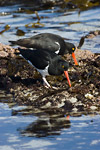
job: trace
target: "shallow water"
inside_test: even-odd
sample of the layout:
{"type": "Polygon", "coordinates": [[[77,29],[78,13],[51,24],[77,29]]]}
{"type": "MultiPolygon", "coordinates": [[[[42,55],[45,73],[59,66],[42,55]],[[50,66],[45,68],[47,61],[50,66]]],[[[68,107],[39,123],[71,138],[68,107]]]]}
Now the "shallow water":
{"type": "Polygon", "coordinates": [[[32,115],[23,115],[19,113],[19,115],[12,115],[12,111],[25,109],[25,107],[19,106],[21,107],[16,106],[11,109],[12,108],[9,108],[7,104],[0,103],[0,123],[1,121],[0,128],[0,150],[6,150],[4,149],[13,150],[37,150],[35,149],[42,150],[53,149],[55,150],[60,149],[67,150],[65,149],[73,150],[80,149],[85,150],[83,149],[90,150],[95,150],[93,149],[99,150],[100,148],[100,127],[99,129],[100,123],[100,115],[83,115],[79,117],[70,117],[69,120],[66,120],[66,116],[60,117],[51,117],[48,115],[34,116],[34,114],[32,115]],[[42,124],[42,129],[41,127],[42,124]]]}
{"type": "MultiPolygon", "coordinates": [[[[77,117],[71,117],[66,119],[66,114],[56,116],[44,113],[34,109],[30,109],[24,106],[18,106],[14,103],[8,103],[8,98],[1,92],[0,96],[2,100],[0,104],[0,150],[6,150],[4,149],[13,150],[44,150],[51,149],[55,150],[59,149],[66,150],[66,149],[71,150],[81,149],[92,150],[97,149],[95,150],[100,150],[100,128],[99,130],[100,122],[100,117],[99,112],[94,115],[81,115],[77,117]]],[[[78,10],[69,10],[71,11],[66,10],[66,11],[61,10],[57,7],[47,10],[42,10],[38,11],[39,16],[41,17],[40,22],[45,27],[41,27],[33,28],[25,27],[26,24],[31,23],[37,23],[37,16],[33,13],[28,14],[24,12],[23,13],[18,10],[20,10],[18,5],[13,6],[5,7],[0,7],[0,31],[4,30],[5,25],[10,25],[10,29],[7,31],[0,35],[0,42],[5,44],[9,44],[8,40],[15,40],[20,38],[27,37],[34,35],[38,33],[48,32],[58,34],[72,42],[77,46],[81,37],[87,35],[91,31],[100,30],[100,6],[89,10],[83,11],[80,14],[78,10]],[[18,29],[24,30],[25,34],[24,36],[17,36],[16,33],[18,29]]],[[[93,52],[100,53],[100,35],[99,35],[92,39],[85,39],[84,45],[82,46],[82,50],[87,49],[93,52]]]]}
{"type": "MultiPolygon", "coordinates": [[[[38,33],[48,32],[58,34],[72,42],[77,46],[79,42],[81,37],[86,35],[91,31],[95,31],[100,29],[100,7],[95,7],[95,8],[80,12],[80,14],[78,10],[70,11],[63,11],[60,9],[56,7],[53,8],[48,10],[42,10],[38,11],[38,14],[41,19],[40,18],[40,23],[41,23],[40,27],[30,27],[33,25],[30,23],[37,23],[38,21],[33,9],[30,14],[26,12],[19,12],[21,11],[21,7],[20,9],[18,4],[14,6],[4,7],[0,7],[0,22],[1,26],[0,31],[2,31],[7,23],[10,27],[10,29],[2,34],[0,36],[0,41],[5,44],[11,44],[7,41],[12,40],[14,40],[25,37],[29,37],[38,33]],[[25,32],[25,35],[24,36],[20,36],[16,35],[16,33],[18,29],[20,29],[25,32]],[[28,25],[27,27],[24,25],[28,25]]],[[[85,42],[83,46],[82,47],[83,51],[85,49],[87,49],[93,52],[99,53],[100,51],[100,37],[99,35],[92,39],[85,39],[85,42]]]]}

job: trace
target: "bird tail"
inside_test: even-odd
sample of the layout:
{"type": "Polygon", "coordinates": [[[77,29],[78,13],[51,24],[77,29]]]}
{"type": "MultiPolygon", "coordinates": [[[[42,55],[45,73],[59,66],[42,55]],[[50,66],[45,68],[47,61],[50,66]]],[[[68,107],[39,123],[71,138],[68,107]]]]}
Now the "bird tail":
{"type": "MultiPolygon", "coordinates": [[[[27,49],[25,49],[18,47],[19,48],[15,50],[15,54],[18,55],[22,55],[22,56],[27,55],[27,49]]],[[[28,56],[26,56],[26,57],[27,57],[28,56]]]]}
{"type": "Polygon", "coordinates": [[[8,41],[12,44],[10,45],[16,45],[16,41],[8,41]]]}

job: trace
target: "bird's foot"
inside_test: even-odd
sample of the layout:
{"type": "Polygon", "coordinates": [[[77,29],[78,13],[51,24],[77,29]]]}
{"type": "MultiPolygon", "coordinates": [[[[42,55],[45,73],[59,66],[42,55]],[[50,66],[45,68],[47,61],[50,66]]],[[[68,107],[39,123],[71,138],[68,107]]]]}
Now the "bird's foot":
{"type": "Polygon", "coordinates": [[[48,84],[43,83],[44,87],[49,89],[50,88],[52,87],[47,85],[48,84]]]}
{"type": "Polygon", "coordinates": [[[51,88],[57,90],[59,88],[52,86],[51,87],[51,88]]]}
{"type": "Polygon", "coordinates": [[[58,88],[50,85],[47,81],[45,77],[43,77],[43,79],[44,83],[43,83],[45,87],[49,89],[49,88],[54,89],[56,89],[57,91],[58,88]]]}
{"type": "Polygon", "coordinates": [[[50,89],[48,88],[53,89],[57,90],[59,88],[49,85],[49,87],[46,83],[45,85],[45,81],[43,84],[45,87],[46,88],[50,89]]]}

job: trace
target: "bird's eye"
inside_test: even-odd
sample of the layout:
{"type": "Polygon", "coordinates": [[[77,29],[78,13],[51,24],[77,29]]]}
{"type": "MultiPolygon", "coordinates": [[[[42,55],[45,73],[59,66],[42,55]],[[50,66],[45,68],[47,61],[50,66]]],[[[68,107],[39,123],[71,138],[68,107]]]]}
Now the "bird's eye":
{"type": "Polygon", "coordinates": [[[64,65],[62,65],[62,68],[64,68],[64,65]]]}
{"type": "Polygon", "coordinates": [[[75,48],[72,48],[72,50],[75,50],[75,48]]]}

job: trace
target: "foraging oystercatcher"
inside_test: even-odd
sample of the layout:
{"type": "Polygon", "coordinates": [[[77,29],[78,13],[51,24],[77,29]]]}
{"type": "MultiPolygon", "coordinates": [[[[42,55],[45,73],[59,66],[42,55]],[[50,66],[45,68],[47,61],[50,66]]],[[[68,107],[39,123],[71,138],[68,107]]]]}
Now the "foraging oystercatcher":
{"type": "Polygon", "coordinates": [[[47,82],[46,77],[48,75],[58,75],[56,76],[63,74],[63,72],[64,72],[68,81],[70,88],[71,86],[71,85],[68,74],[68,70],[67,72],[69,66],[68,62],[62,59],[61,56],[58,55],[50,51],[43,50],[45,51],[37,50],[23,49],[19,49],[17,53],[17,54],[21,54],[29,63],[37,69],[37,71],[39,71],[42,76],[43,82],[44,80],[44,85],[47,87],[51,87],[49,83],[47,82]]]}
{"type": "Polygon", "coordinates": [[[36,48],[38,51],[38,49],[45,50],[49,50],[56,53],[56,54],[61,55],[68,54],[66,53],[72,54],[72,56],[76,65],[78,65],[74,52],[77,48],[74,45],[74,44],[67,42],[65,42],[63,38],[60,36],[55,34],[49,33],[40,33],[42,34],[38,34],[29,38],[20,39],[16,41],[8,41],[11,42],[13,44],[14,44],[26,47],[27,48],[36,48]]]}

